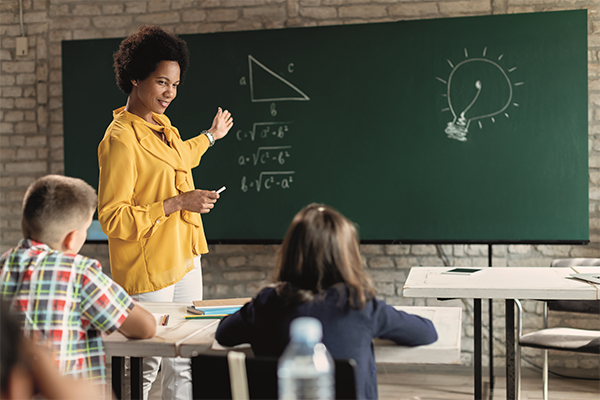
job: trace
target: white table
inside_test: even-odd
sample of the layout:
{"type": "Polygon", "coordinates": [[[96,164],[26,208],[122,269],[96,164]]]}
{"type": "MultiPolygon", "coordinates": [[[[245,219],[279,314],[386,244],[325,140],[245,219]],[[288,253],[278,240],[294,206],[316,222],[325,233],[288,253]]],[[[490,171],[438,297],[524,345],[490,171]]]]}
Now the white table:
{"type": "MultiPolygon", "coordinates": [[[[458,307],[418,307],[404,306],[395,308],[430,319],[433,323],[438,333],[438,340],[430,345],[413,347],[399,346],[388,340],[374,339],[376,363],[405,364],[460,364],[462,308],[458,307]]],[[[211,326],[195,335],[191,336],[181,343],[179,355],[183,357],[192,357],[205,351],[209,348],[214,349],[224,349],[215,340],[216,324],[211,326]]]]}
{"type": "MultiPolygon", "coordinates": [[[[467,275],[445,274],[451,267],[412,267],[404,285],[403,292],[404,297],[440,298],[506,299],[506,340],[507,344],[506,359],[507,398],[515,398],[515,372],[514,299],[559,300],[595,300],[599,298],[600,286],[579,280],[566,278],[572,273],[600,272],[600,267],[583,267],[561,268],[539,267],[482,267],[480,271],[467,275]]],[[[481,360],[475,362],[475,398],[478,399],[481,394],[481,360]]],[[[481,348],[481,334],[475,334],[476,348],[481,348]]],[[[481,351],[475,356],[481,358],[481,351]]]]}
{"type": "Polygon", "coordinates": [[[413,347],[399,346],[390,340],[374,339],[374,345],[376,363],[393,364],[460,364],[462,321],[462,307],[438,307],[396,306],[396,309],[427,318],[432,321],[438,333],[438,340],[434,343],[429,345],[413,347]]]}
{"type": "MultiPolygon", "coordinates": [[[[154,338],[143,340],[128,339],[118,332],[103,337],[106,355],[112,357],[112,378],[113,390],[118,398],[122,398],[122,381],[125,356],[131,357],[131,398],[141,398],[143,393],[142,389],[141,372],[142,357],[149,356],[176,357],[192,357],[198,354],[211,351],[232,349],[221,347],[215,340],[215,333],[220,319],[184,320],[188,303],[162,303],[138,302],[138,304],[157,316],[157,333],[154,338]],[[159,324],[159,315],[170,314],[169,323],[165,328],[159,324]]],[[[438,333],[438,341],[430,345],[411,347],[399,346],[390,341],[378,339],[374,340],[376,361],[380,363],[459,364],[460,363],[462,308],[458,307],[403,307],[395,308],[425,317],[432,321],[438,333]]]]}
{"type": "Polygon", "coordinates": [[[566,278],[572,273],[585,272],[590,268],[600,271],[599,267],[552,268],[548,267],[482,267],[480,271],[469,275],[447,274],[442,273],[453,268],[447,267],[413,267],[410,272],[404,285],[403,292],[404,297],[446,298],[516,299],[534,299],[545,300],[568,299],[581,300],[598,299],[598,286],[579,280],[566,278]]]}

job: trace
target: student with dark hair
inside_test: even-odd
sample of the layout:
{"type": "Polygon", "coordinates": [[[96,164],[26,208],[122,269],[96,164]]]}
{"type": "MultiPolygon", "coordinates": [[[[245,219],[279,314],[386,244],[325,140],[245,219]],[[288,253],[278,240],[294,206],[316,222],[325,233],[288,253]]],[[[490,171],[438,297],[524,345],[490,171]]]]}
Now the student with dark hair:
{"type": "MultiPolygon", "coordinates": [[[[191,170],[198,165],[203,154],[219,139],[223,138],[233,125],[232,114],[219,108],[209,129],[186,141],[182,140],[178,131],[164,113],[176,96],[189,64],[187,44],[175,35],[156,26],[141,26],[138,31],[122,41],[118,50],[114,55],[114,65],[118,87],[128,95],[126,106],[113,110],[113,118],[98,149],[99,167],[99,221],[109,240],[110,260],[112,276],[135,300],[161,302],[190,302],[202,299],[202,281],[200,255],[209,252],[200,214],[211,212],[220,195],[212,190],[196,190],[191,170]]],[[[153,357],[144,359],[144,397],[148,393],[161,365],[163,399],[191,398],[191,369],[189,360],[178,358],[164,359],[153,357]]]]}
{"type": "Polygon", "coordinates": [[[23,336],[18,319],[10,310],[10,305],[5,301],[1,301],[0,314],[0,399],[13,400],[35,399],[58,400],[80,400],[84,392],[86,400],[103,400],[101,389],[87,381],[81,380],[74,380],[59,373],[52,361],[50,349],[40,344],[35,344],[33,340],[23,336]]]}
{"type": "Polygon", "coordinates": [[[249,342],[255,355],[280,357],[289,340],[289,327],[292,320],[298,317],[309,316],[320,320],[323,327],[323,342],[334,358],[356,360],[357,396],[362,399],[377,399],[376,367],[372,343],[373,338],[389,339],[401,345],[412,346],[429,344],[437,340],[437,332],[430,320],[397,310],[376,298],[373,284],[363,268],[357,232],[353,224],[341,214],[330,207],[318,204],[311,204],[303,209],[294,217],[282,244],[273,277],[275,283],[261,290],[253,300],[236,313],[224,318],[217,329],[216,340],[223,345],[230,346],[249,342]]]}
{"type": "Polygon", "coordinates": [[[144,339],[154,337],[156,330],[156,321],[153,315],[135,304],[134,300],[116,283],[103,273],[100,262],[77,254],[84,243],[97,205],[97,198],[94,189],[82,180],[58,175],[48,175],[33,182],[26,191],[23,202],[22,227],[24,237],[17,246],[0,256],[0,292],[3,299],[11,303],[13,310],[19,318],[22,329],[48,340],[53,348],[54,359],[60,373],[76,379],[86,379],[103,386],[106,381],[105,355],[101,334],[118,330],[129,338],[144,339]]]}

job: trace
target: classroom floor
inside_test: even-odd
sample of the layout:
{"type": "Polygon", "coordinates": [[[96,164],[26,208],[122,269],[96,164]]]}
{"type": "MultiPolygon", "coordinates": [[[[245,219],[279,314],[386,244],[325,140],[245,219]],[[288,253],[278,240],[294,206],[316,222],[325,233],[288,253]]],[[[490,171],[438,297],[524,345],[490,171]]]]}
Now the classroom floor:
{"type": "MultiPolygon", "coordinates": [[[[451,366],[382,365],[378,365],[379,400],[474,400],[473,379],[473,369],[469,367],[451,366]]],[[[600,400],[600,381],[594,380],[568,379],[550,376],[549,385],[549,400],[600,400]]],[[[535,400],[542,399],[542,380],[541,373],[530,369],[523,369],[522,382],[521,400],[535,400]]],[[[506,399],[506,383],[505,372],[497,369],[493,392],[490,397],[489,382],[489,377],[484,375],[483,394],[485,399],[495,400],[500,399],[506,399]]]]}
{"type": "MultiPolygon", "coordinates": [[[[471,367],[451,366],[388,365],[378,365],[379,400],[470,400],[474,399],[473,384],[473,371],[471,367]]],[[[562,378],[551,375],[549,385],[549,399],[554,400],[600,400],[600,381],[562,378]]],[[[535,400],[542,399],[542,381],[540,372],[525,368],[523,372],[521,400],[535,400]]],[[[485,399],[493,400],[506,399],[506,382],[504,372],[500,369],[496,372],[494,392],[489,397],[489,376],[484,376],[483,394],[485,399]]],[[[148,400],[161,400],[160,391],[160,384],[154,384],[148,400]]],[[[562,373],[568,374],[568,371],[562,373]]]]}

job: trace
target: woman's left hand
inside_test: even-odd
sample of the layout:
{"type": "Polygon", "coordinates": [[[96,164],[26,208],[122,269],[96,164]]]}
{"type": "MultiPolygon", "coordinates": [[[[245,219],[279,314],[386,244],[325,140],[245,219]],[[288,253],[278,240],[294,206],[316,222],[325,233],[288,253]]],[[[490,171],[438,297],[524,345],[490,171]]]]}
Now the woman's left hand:
{"type": "Polygon", "coordinates": [[[233,118],[231,114],[228,110],[223,110],[219,107],[216,115],[213,121],[212,126],[209,130],[213,136],[215,140],[223,138],[229,131],[233,125],[233,118]]]}

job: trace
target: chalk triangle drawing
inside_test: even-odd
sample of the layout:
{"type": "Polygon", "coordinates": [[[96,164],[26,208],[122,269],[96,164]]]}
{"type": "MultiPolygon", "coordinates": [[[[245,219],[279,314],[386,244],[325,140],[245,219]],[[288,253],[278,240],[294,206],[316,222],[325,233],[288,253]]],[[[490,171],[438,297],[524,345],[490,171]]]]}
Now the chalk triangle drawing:
{"type": "Polygon", "coordinates": [[[254,102],[294,101],[307,101],[311,99],[294,85],[274,72],[256,59],[252,55],[248,55],[250,83],[251,101],[254,102]]]}

